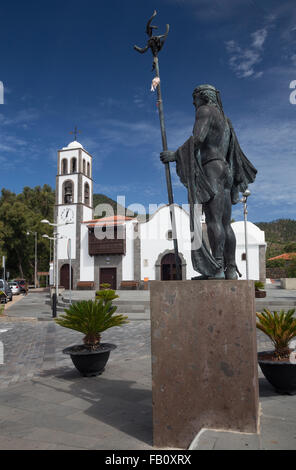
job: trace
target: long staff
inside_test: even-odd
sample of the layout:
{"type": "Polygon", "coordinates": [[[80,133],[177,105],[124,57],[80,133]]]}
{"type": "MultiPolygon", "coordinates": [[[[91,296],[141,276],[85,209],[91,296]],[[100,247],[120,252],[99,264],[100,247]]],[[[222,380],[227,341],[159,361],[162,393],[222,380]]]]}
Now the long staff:
{"type": "MultiPolygon", "coordinates": [[[[157,13],[155,10],[152,16],[149,20],[146,27],[146,32],[149,38],[146,46],[142,48],[134,45],[134,49],[141,53],[145,53],[149,48],[153,55],[153,66],[152,70],[155,70],[156,76],[152,82],[157,90],[157,94],[158,100],[157,99],[161,132],[163,152],[168,150],[165,126],[163,104],[161,92],[158,55],[159,52],[162,48],[169,31],[169,24],[166,25],[166,31],[164,35],[157,36],[153,36],[153,29],[159,28],[150,24],[157,13]]],[[[175,258],[176,268],[176,280],[182,280],[179,254],[178,253],[178,246],[175,215],[173,194],[170,169],[168,161],[165,165],[166,182],[167,186],[168,198],[172,228],[175,258]]]]}

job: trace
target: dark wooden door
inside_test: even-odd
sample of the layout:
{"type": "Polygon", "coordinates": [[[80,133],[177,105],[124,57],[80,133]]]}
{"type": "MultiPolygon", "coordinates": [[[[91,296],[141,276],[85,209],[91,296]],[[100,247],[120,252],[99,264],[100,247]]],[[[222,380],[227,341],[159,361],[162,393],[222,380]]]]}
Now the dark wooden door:
{"type": "Polygon", "coordinates": [[[111,289],[112,289],[116,290],[117,286],[117,283],[116,268],[101,268],[100,271],[100,284],[104,284],[107,283],[111,285],[111,289]]]}
{"type": "MultiPolygon", "coordinates": [[[[173,253],[169,253],[162,258],[161,263],[161,280],[176,280],[176,271],[175,254],[173,253]]],[[[181,262],[179,257],[179,262],[181,267],[181,262]]]]}
{"type": "MultiPolygon", "coordinates": [[[[65,289],[69,289],[70,277],[69,273],[70,271],[69,267],[70,268],[69,264],[65,264],[61,267],[60,272],[60,280],[59,284],[65,288],[65,289]]],[[[73,290],[73,268],[71,268],[71,287],[73,290]]]]}

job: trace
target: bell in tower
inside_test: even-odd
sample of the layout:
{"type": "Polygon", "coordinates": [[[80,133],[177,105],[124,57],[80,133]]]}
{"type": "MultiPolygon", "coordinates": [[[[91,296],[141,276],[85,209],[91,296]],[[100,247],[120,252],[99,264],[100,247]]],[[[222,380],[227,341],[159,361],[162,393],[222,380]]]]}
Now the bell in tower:
{"type": "Polygon", "coordinates": [[[73,202],[73,187],[71,181],[69,181],[65,184],[64,191],[64,202],[65,204],[69,204],[73,202]]]}

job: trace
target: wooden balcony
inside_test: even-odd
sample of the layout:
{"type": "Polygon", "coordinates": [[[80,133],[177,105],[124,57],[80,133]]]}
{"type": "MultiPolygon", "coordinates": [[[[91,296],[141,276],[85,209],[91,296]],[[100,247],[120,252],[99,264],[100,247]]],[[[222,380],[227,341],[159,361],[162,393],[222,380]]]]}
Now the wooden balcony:
{"type": "Polygon", "coordinates": [[[89,237],[88,241],[89,249],[89,256],[97,255],[120,254],[126,254],[126,250],[125,229],[124,232],[124,238],[117,238],[117,229],[114,230],[114,238],[108,238],[106,233],[106,238],[100,239],[96,237],[93,229],[89,229],[89,237]]]}

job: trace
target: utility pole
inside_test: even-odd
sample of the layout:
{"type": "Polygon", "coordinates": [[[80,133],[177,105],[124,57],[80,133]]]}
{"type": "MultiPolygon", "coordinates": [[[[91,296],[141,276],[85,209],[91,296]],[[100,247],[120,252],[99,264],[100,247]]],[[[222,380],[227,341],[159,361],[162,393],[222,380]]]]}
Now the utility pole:
{"type": "Polygon", "coordinates": [[[243,202],[244,212],[244,226],[245,244],[246,264],[246,279],[249,280],[249,268],[248,249],[248,242],[247,223],[247,216],[248,212],[247,207],[247,201],[248,197],[252,194],[251,193],[248,189],[243,193],[243,197],[241,200],[242,204],[243,202]]]}

